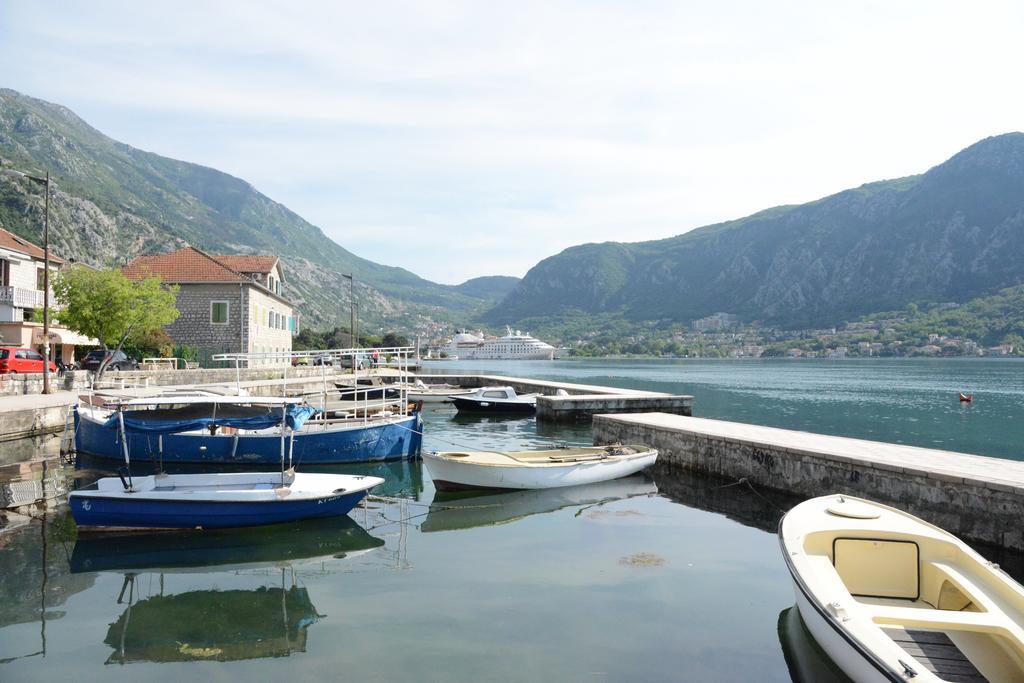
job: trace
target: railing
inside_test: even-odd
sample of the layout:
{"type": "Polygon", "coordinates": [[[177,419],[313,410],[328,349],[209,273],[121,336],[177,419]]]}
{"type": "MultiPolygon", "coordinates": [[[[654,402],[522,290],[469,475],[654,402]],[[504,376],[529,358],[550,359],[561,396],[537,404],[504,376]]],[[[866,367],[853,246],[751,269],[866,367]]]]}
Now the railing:
{"type": "MultiPolygon", "coordinates": [[[[413,347],[384,347],[253,353],[224,353],[211,356],[211,360],[234,364],[236,371],[236,391],[241,392],[240,368],[245,367],[258,367],[267,363],[284,363],[284,382],[288,383],[287,368],[293,365],[319,366],[321,370],[322,390],[311,395],[310,403],[315,406],[317,397],[325,420],[331,421],[327,414],[344,413],[340,419],[361,419],[366,422],[378,415],[408,415],[410,410],[407,394],[412,378],[410,367],[415,351],[413,347]],[[352,373],[351,387],[328,387],[327,373],[329,367],[352,373]],[[371,385],[360,385],[358,379],[381,375],[372,372],[377,367],[388,367],[388,376],[396,382],[389,386],[379,382],[371,385]],[[388,390],[399,395],[389,397],[388,390]],[[351,395],[352,400],[342,398],[351,395]]],[[[282,386],[283,393],[287,393],[287,386],[282,386]]]]}
{"type": "Polygon", "coordinates": [[[198,362],[192,362],[182,358],[176,357],[147,357],[142,360],[140,369],[145,370],[166,370],[195,369],[199,367],[198,362]]]}
{"type": "Polygon", "coordinates": [[[44,292],[40,290],[36,290],[10,286],[0,286],[0,303],[10,304],[22,308],[42,308],[44,304],[44,292]]]}

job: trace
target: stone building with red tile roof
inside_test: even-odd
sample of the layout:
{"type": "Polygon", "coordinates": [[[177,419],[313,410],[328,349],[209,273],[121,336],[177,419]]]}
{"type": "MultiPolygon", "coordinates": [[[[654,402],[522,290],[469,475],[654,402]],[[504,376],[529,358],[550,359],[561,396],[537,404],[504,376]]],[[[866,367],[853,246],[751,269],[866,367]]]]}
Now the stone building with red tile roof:
{"type": "MultiPolygon", "coordinates": [[[[298,333],[298,315],[292,304],[283,294],[284,273],[280,260],[273,256],[258,256],[212,255],[194,247],[186,247],[170,253],[138,257],[122,269],[129,279],[141,279],[157,275],[163,282],[179,286],[177,306],[181,314],[177,320],[164,328],[176,343],[198,349],[202,361],[215,353],[234,352],[257,353],[275,353],[291,351],[293,336],[298,333]]],[[[268,359],[257,363],[261,365],[280,365],[286,361],[268,359]]]]}

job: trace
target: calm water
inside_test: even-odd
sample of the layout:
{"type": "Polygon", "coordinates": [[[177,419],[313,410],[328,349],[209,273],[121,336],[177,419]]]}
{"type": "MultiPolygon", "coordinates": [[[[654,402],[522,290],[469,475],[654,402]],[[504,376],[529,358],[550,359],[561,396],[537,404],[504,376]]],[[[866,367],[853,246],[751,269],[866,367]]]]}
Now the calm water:
{"type": "MultiPolygon", "coordinates": [[[[368,507],[340,520],[234,532],[78,537],[62,505],[35,520],[10,516],[0,536],[0,680],[163,680],[312,679],[463,681],[747,681],[830,680],[835,674],[789,609],[794,601],[772,529],[793,500],[695,476],[637,477],[576,489],[439,498],[419,463],[391,463],[346,471],[373,471],[389,480],[368,507]]],[[[1017,363],[1007,362],[791,364],[680,362],[465,364],[464,368],[695,393],[699,414],[1010,456],[1024,396],[1017,363]],[[976,392],[977,402],[966,411],[949,401],[960,388],[976,392]]],[[[433,409],[427,413],[427,448],[541,446],[556,441],[590,443],[589,428],[538,428],[532,419],[463,419],[448,409],[433,409]]],[[[36,463],[0,466],[0,477],[29,476],[42,466],[36,463]]],[[[0,447],[0,464],[13,461],[0,447]]],[[[97,473],[78,472],[84,482],[97,473]]]]}
{"type": "Polygon", "coordinates": [[[427,372],[483,372],[695,395],[694,416],[699,416],[1024,460],[1024,359],[854,359],[839,361],[811,360],[683,360],[581,360],[545,362],[454,361],[427,363],[427,372]],[[974,395],[974,403],[964,405],[957,400],[959,391],[974,395]]]}

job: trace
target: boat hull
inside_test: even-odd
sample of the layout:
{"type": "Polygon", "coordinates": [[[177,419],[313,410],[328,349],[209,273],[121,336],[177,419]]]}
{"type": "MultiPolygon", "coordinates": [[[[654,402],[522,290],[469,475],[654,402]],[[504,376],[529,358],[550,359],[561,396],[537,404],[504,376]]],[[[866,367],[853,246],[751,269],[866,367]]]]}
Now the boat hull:
{"type": "Polygon", "coordinates": [[[851,643],[846,638],[839,627],[833,623],[833,619],[817,606],[804,592],[797,579],[793,577],[796,604],[802,619],[816,642],[834,663],[848,678],[856,683],[889,683],[903,680],[894,672],[884,672],[880,670],[851,643]]]}
{"type": "Polygon", "coordinates": [[[423,460],[437,490],[445,491],[472,488],[517,490],[555,488],[588,484],[616,479],[634,474],[654,464],[658,455],[655,450],[628,459],[565,463],[556,467],[506,466],[480,465],[474,463],[455,461],[432,454],[423,454],[423,460]]]}
{"type": "Polygon", "coordinates": [[[396,399],[400,398],[400,392],[396,389],[389,387],[374,386],[364,387],[354,387],[347,385],[336,384],[339,393],[331,397],[339,400],[365,402],[363,401],[378,401],[386,399],[396,399]]]}
{"type": "Polygon", "coordinates": [[[270,503],[199,502],[186,504],[141,499],[129,501],[118,499],[97,497],[87,500],[70,497],[73,518],[80,527],[151,528],[221,528],[259,526],[302,520],[345,515],[365,497],[366,491],[309,501],[270,503]],[[84,510],[82,506],[87,503],[90,509],[84,510]]]}
{"type": "Polygon", "coordinates": [[[824,681],[835,683],[851,683],[851,681],[818,644],[807,628],[796,604],[780,612],[777,624],[777,630],[786,663],[793,683],[818,683],[824,681]]]}
{"type": "MultiPolygon", "coordinates": [[[[68,496],[73,519],[80,528],[224,528],[258,526],[345,515],[363,499],[374,484],[382,482],[379,478],[369,477],[361,488],[347,488],[352,478],[344,475],[319,475],[295,475],[295,477],[315,477],[327,483],[318,494],[301,493],[293,496],[281,496],[272,488],[263,496],[253,496],[250,491],[234,488],[229,484],[217,490],[202,492],[189,491],[177,495],[156,489],[127,492],[110,487],[104,490],[103,484],[117,479],[100,480],[100,489],[74,491],[68,496]]],[[[208,481],[211,475],[172,475],[184,487],[192,480],[208,481]]]]}
{"type": "MultiPolygon", "coordinates": [[[[354,463],[413,458],[420,454],[422,419],[418,413],[404,418],[397,418],[382,423],[323,429],[307,427],[295,433],[292,454],[293,462],[305,465],[354,463]]],[[[255,466],[280,465],[280,433],[234,435],[230,434],[182,433],[158,435],[130,431],[126,437],[132,462],[148,462],[161,461],[167,464],[198,464],[255,466]]],[[[93,458],[122,461],[124,457],[118,429],[106,427],[96,419],[75,412],[75,442],[77,451],[93,458]]]]}
{"type": "MultiPolygon", "coordinates": [[[[437,392],[431,391],[426,391],[422,392],[414,390],[409,390],[407,394],[408,400],[412,403],[420,402],[429,403],[435,403],[452,402],[455,396],[459,395],[459,390],[437,392]]],[[[465,390],[463,393],[467,395],[475,393],[473,390],[465,390]]]]}
{"type": "Polygon", "coordinates": [[[519,401],[482,401],[455,396],[452,400],[458,412],[489,414],[533,414],[537,411],[534,403],[519,401]]]}

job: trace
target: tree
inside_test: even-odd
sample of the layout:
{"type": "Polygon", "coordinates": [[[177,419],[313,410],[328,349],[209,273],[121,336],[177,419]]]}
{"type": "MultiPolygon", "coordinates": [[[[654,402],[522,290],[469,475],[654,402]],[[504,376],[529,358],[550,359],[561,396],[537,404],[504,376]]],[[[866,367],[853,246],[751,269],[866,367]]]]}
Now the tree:
{"type": "Polygon", "coordinates": [[[388,332],[382,336],[380,345],[385,348],[410,346],[409,338],[394,332],[388,332]]]}
{"type": "Polygon", "coordinates": [[[97,270],[83,266],[76,266],[61,272],[54,281],[55,298],[64,307],[58,314],[61,323],[70,329],[98,340],[107,354],[97,370],[97,379],[101,378],[112,355],[109,351],[120,351],[129,340],[144,340],[156,330],[174,321],[179,315],[176,305],[177,286],[163,286],[157,277],[134,281],[127,279],[119,269],[97,270]]]}

